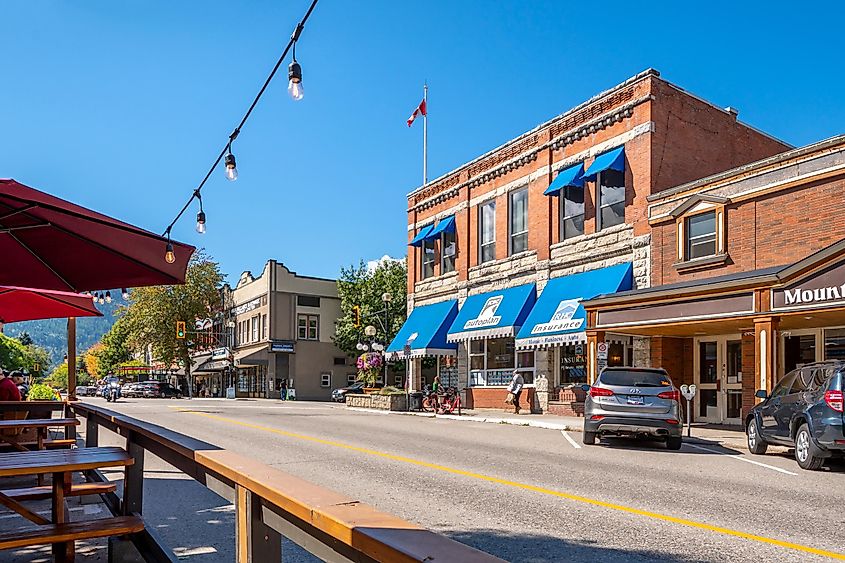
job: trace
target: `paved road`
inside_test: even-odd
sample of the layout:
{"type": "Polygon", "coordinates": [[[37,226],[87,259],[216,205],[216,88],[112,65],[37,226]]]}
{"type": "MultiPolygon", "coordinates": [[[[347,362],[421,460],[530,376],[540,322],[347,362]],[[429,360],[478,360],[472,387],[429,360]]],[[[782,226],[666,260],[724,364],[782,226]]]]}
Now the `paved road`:
{"type": "MultiPolygon", "coordinates": [[[[324,403],[196,400],[192,401],[125,399],[112,408],[244,454],[321,485],[344,492],[374,506],[511,561],[528,562],[553,561],[820,561],[845,557],[840,539],[843,522],[845,465],[839,463],[822,472],[804,472],[786,455],[755,456],[704,444],[685,444],[680,452],[668,452],[663,445],[620,440],[592,447],[580,447],[580,434],[533,428],[346,411],[344,406],[324,403]]],[[[145,510],[170,545],[179,546],[188,561],[231,561],[231,507],[190,480],[179,480],[175,470],[159,465],[148,490],[145,510]],[[220,534],[208,531],[220,525],[220,534]]]]}

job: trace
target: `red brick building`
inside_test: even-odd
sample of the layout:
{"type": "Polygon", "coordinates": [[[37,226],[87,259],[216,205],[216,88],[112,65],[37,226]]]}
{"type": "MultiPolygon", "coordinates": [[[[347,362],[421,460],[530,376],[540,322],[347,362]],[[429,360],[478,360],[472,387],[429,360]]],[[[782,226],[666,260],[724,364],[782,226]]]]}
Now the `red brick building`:
{"type": "MultiPolygon", "coordinates": [[[[444,382],[466,389],[469,406],[500,406],[513,370],[522,372],[530,390],[536,380],[538,390],[575,384],[586,379],[588,342],[578,317],[585,314],[577,301],[597,295],[599,278],[612,289],[646,288],[683,274],[664,268],[664,233],[650,214],[656,203],[650,199],[681,184],[783,152],[789,146],[738,121],[736,110],[719,108],[662,79],[657,71],[648,70],[424,185],[408,195],[408,324],[389,350],[410,356],[413,388],[439,373],[444,382]],[[529,326],[532,309],[550,308],[554,318],[529,326]],[[583,291],[573,288],[573,276],[593,272],[598,277],[580,277],[583,291]],[[461,308],[439,307],[436,315],[428,306],[453,300],[461,308]],[[543,336],[542,326],[560,329],[543,336]]],[[[655,345],[648,337],[609,330],[601,332],[610,363],[650,363],[655,345]]]]}

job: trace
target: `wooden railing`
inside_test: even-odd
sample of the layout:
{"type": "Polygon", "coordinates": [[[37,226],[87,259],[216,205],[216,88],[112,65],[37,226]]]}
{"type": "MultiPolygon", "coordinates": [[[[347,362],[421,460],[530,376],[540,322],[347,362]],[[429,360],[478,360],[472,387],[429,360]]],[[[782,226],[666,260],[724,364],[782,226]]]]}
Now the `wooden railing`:
{"type": "MultiPolygon", "coordinates": [[[[180,470],[234,504],[236,513],[236,559],[238,563],[282,561],[281,541],[282,535],[321,559],[332,562],[447,562],[482,563],[503,561],[495,557],[375,509],[363,503],[318,486],[251,459],[179,433],[102,408],[82,403],[72,403],[70,409],[75,415],[85,418],[85,446],[98,446],[99,427],[103,427],[126,438],[126,448],[136,461],[127,470],[122,500],[113,493],[103,496],[113,514],[143,515],[144,454],[149,452],[180,470]]],[[[149,526],[144,532],[134,535],[132,540],[144,560],[152,562],[177,561],[149,526]]],[[[104,481],[105,477],[99,472],[90,472],[88,478],[93,481],[104,481]]]]}

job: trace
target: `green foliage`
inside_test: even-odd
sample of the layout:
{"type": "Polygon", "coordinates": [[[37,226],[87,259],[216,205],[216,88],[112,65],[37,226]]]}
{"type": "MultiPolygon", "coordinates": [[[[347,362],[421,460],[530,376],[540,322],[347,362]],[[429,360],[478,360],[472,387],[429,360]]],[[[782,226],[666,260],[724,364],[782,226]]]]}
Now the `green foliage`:
{"type": "Polygon", "coordinates": [[[368,271],[365,264],[361,262],[357,267],[342,268],[337,284],[339,296],[341,300],[341,316],[337,319],[334,343],[349,356],[359,355],[355,344],[368,340],[364,333],[364,327],[371,325],[377,329],[376,340],[386,345],[390,343],[406,319],[407,299],[407,270],[404,262],[383,262],[372,272],[368,271]],[[362,327],[354,327],[352,311],[355,306],[361,306],[362,327]],[[388,315],[384,313],[385,305],[381,297],[386,291],[392,295],[392,300],[388,305],[388,315]],[[386,336],[384,326],[386,318],[390,320],[386,336]]]}
{"type": "Polygon", "coordinates": [[[131,348],[143,348],[151,344],[155,358],[167,365],[178,363],[186,370],[190,368],[190,355],[198,345],[190,335],[196,319],[208,317],[220,301],[219,289],[222,283],[222,276],[218,264],[200,250],[192,258],[187,271],[185,285],[158,286],[134,289],[130,295],[129,304],[122,319],[126,324],[126,341],[131,348]],[[176,321],[186,321],[188,328],[188,338],[176,339],[176,321]]]}
{"type": "Polygon", "coordinates": [[[388,395],[390,396],[395,395],[402,395],[406,394],[405,390],[392,386],[388,386],[390,387],[385,387],[378,390],[373,394],[384,395],[388,395]]]}
{"type": "MultiPolygon", "coordinates": [[[[68,367],[66,361],[55,368],[43,382],[58,388],[64,389],[68,389],[68,367]]],[[[77,368],[77,385],[89,385],[93,379],[86,372],[80,369],[78,361],[77,368]]]]}
{"type": "MultiPolygon", "coordinates": [[[[55,390],[51,386],[41,383],[43,384],[35,384],[30,387],[27,397],[27,400],[31,401],[38,400],[56,400],[55,390]]],[[[66,369],[65,371],[65,378],[66,376],[66,369]]]]}
{"type": "MultiPolygon", "coordinates": [[[[109,331],[105,334],[97,347],[92,353],[95,357],[96,370],[91,374],[96,377],[102,377],[116,370],[117,366],[131,359],[131,352],[128,341],[129,335],[129,323],[125,317],[119,317],[109,331]]],[[[138,291],[133,289],[133,294],[138,291]]]]}
{"type": "Polygon", "coordinates": [[[46,367],[48,361],[46,351],[38,347],[33,344],[25,345],[17,338],[12,338],[0,332],[0,367],[9,370],[26,370],[32,373],[35,365],[40,364],[42,368],[46,367]]]}

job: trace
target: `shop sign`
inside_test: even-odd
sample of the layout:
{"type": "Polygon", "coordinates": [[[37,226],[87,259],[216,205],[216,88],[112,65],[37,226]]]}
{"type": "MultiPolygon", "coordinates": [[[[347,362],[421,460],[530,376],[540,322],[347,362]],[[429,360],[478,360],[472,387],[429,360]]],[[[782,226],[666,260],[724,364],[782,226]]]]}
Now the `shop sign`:
{"type": "Polygon", "coordinates": [[[573,318],[578,311],[580,300],[576,299],[562,300],[558,305],[555,312],[549,322],[535,325],[532,330],[532,334],[577,330],[581,328],[584,323],[585,318],[573,318]]]}
{"type": "Polygon", "coordinates": [[[841,265],[818,274],[791,287],[772,290],[772,309],[795,308],[804,308],[818,305],[824,306],[842,303],[845,299],[845,265],[841,265]]]}
{"type": "Polygon", "coordinates": [[[220,348],[212,349],[211,356],[212,361],[213,360],[229,358],[230,354],[229,349],[225,347],[220,348]]]}
{"type": "Polygon", "coordinates": [[[271,343],[270,350],[271,352],[294,353],[295,349],[295,343],[292,341],[274,341],[271,343]]]}
{"type": "Polygon", "coordinates": [[[580,332],[532,337],[519,339],[515,342],[518,347],[538,347],[563,344],[581,343],[586,342],[586,333],[582,331],[580,332]]]}
{"type": "Polygon", "coordinates": [[[474,319],[467,320],[463,328],[466,330],[497,326],[501,320],[501,316],[495,314],[503,299],[503,295],[499,295],[488,298],[478,316],[474,319]]]}
{"type": "Polygon", "coordinates": [[[261,298],[257,296],[257,298],[233,308],[232,314],[236,316],[253,310],[259,307],[261,302],[261,298]]]}

